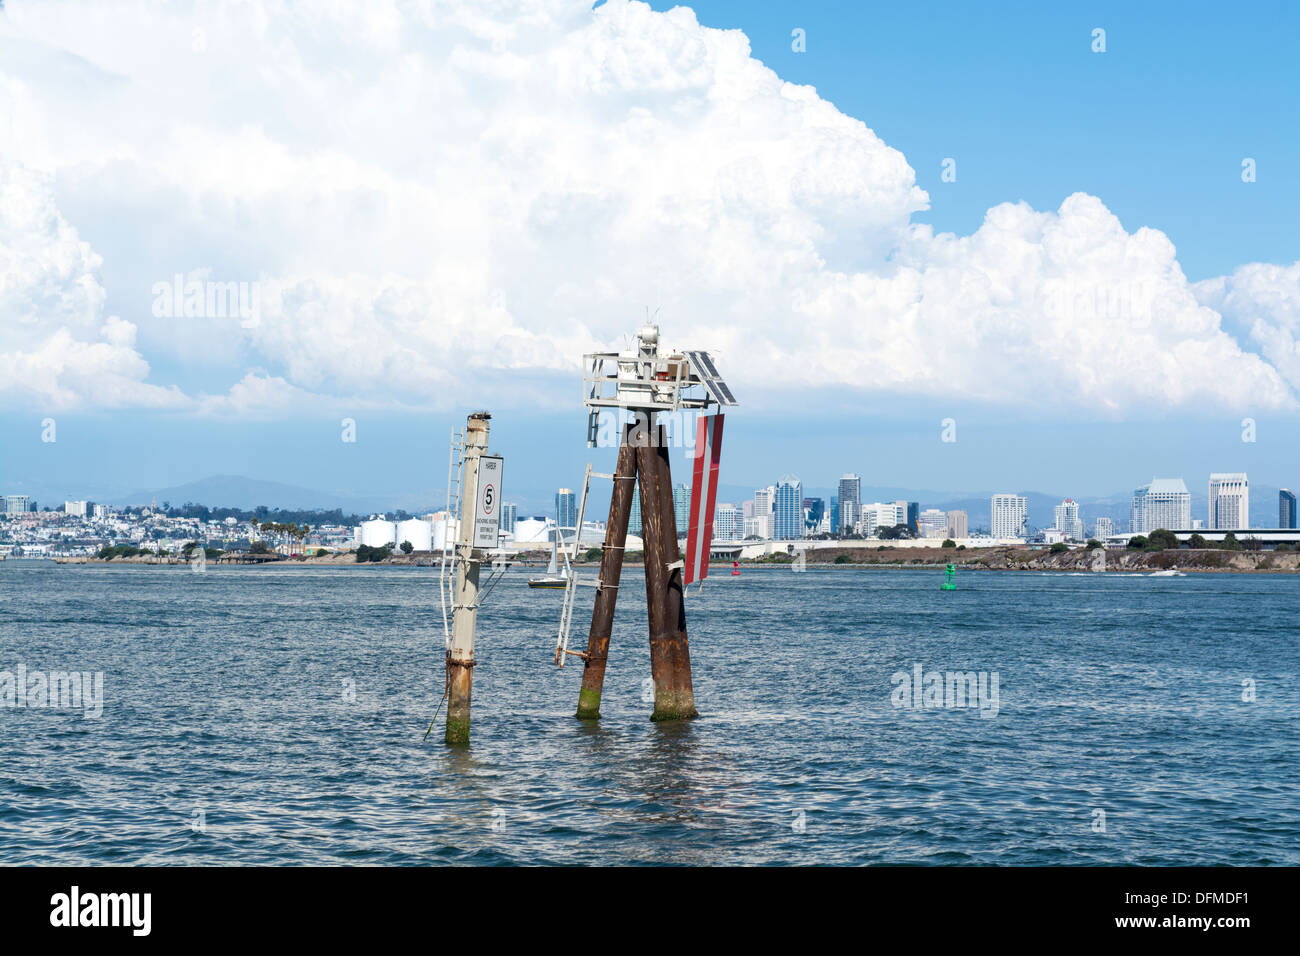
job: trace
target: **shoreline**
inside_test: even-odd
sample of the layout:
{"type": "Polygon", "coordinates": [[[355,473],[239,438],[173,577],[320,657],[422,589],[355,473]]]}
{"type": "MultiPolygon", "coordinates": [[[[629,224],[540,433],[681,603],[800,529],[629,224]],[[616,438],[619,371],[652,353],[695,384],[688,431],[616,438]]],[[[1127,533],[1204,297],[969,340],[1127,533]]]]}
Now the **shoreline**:
{"type": "MultiPolygon", "coordinates": [[[[888,553],[874,549],[827,549],[823,560],[807,561],[806,567],[821,569],[940,569],[952,562],[959,570],[978,571],[996,570],[1077,573],[1150,573],[1171,569],[1185,573],[1294,573],[1300,570],[1300,552],[1199,550],[1135,551],[1107,550],[1105,571],[1092,570],[1094,552],[1082,548],[1054,554],[1048,551],[1011,548],[989,548],[957,553],[950,549],[889,548],[888,553]]],[[[440,559],[436,553],[394,554],[379,562],[358,562],[353,553],[338,553],[325,556],[263,558],[209,559],[209,566],[384,567],[435,567],[440,559]]],[[[103,559],[93,556],[57,557],[48,560],[67,566],[189,566],[190,561],[181,557],[152,555],[103,559]]],[[[741,560],[740,570],[789,570],[793,563],[788,559],[741,560]]],[[[515,560],[510,566],[544,572],[545,560],[523,564],[515,560]]],[[[730,570],[731,561],[710,562],[710,569],[730,570]]],[[[597,568],[599,561],[579,562],[574,567],[597,568]]],[[[625,561],[624,568],[644,568],[644,562],[625,561]]]]}

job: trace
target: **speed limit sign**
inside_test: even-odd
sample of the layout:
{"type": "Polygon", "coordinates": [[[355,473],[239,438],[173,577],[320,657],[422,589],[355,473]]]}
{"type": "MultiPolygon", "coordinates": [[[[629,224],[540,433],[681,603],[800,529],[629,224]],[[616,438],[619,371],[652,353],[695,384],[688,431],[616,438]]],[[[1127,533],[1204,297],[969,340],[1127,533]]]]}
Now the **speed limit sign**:
{"type": "Polygon", "coordinates": [[[472,546],[476,548],[497,548],[500,523],[500,500],[503,469],[503,459],[498,456],[482,456],[479,460],[478,487],[474,520],[472,546]]]}

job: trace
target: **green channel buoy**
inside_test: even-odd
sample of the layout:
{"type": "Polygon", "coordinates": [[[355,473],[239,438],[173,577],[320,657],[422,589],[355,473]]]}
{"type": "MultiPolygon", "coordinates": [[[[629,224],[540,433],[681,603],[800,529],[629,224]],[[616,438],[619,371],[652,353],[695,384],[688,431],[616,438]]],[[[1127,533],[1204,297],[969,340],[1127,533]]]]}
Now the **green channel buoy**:
{"type": "Polygon", "coordinates": [[[945,579],[940,588],[949,591],[955,590],[955,563],[947,563],[945,570],[945,579]]]}

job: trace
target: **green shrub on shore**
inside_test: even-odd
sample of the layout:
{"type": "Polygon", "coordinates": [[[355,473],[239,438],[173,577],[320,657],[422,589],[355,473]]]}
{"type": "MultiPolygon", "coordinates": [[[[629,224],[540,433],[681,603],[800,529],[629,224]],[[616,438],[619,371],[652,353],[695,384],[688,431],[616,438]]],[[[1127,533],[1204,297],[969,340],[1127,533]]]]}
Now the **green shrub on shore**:
{"type": "Polygon", "coordinates": [[[849,564],[854,563],[854,559],[850,555],[844,554],[839,554],[834,558],[833,563],[836,564],[849,564]]]}
{"type": "Polygon", "coordinates": [[[956,544],[954,540],[950,538],[946,538],[942,543],[941,548],[955,548],[956,544]]]}
{"type": "Polygon", "coordinates": [[[391,546],[375,547],[363,544],[356,549],[356,563],[381,562],[387,559],[392,554],[391,546]]]}
{"type": "Polygon", "coordinates": [[[1054,542],[1049,549],[1049,553],[1054,554],[1058,554],[1066,552],[1069,550],[1069,546],[1063,542],[1054,542]]]}
{"type": "Polygon", "coordinates": [[[1172,531],[1162,528],[1154,530],[1147,538],[1144,547],[1145,551],[1177,550],[1182,546],[1172,531]]]}
{"type": "Polygon", "coordinates": [[[1085,550],[1091,551],[1103,547],[1102,543],[1095,539],[1088,539],[1085,550]]]}
{"type": "Polygon", "coordinates": [[[96,556],[101,559],[106,560],[110,560],[120,557],[133,557],[138,556],[145,552],[140,548],[132,545],[124,545],[108,546],[106,545],[97,552],[96,556]]]}

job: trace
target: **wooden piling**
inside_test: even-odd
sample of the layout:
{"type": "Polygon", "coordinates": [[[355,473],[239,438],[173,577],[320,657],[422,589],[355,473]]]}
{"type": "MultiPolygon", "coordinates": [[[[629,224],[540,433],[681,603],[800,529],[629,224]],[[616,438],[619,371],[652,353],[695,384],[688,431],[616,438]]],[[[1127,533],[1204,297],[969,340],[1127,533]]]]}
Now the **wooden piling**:
{"type": "Polygon", "coordinates": [[[632,444],[633,426],[628,425],[621,436],[600,567],[599,584],[595,598],[576,717],[580,719],[596,719],[600,717],[599,711],[613,620],[617,600],[632,501],[636,493],[637,453],[632,444]]]}
{"type": "Polygon", "coordinates": [[[675,520],[668,449],[663,428],[652,424],[650,434],[656,437],[649,447],[637,447],[637,469],[642,505],[642,535],[645,542],[645,566],[652,674],[655,687],[655,704],[651,719],[658,721],[693,718],[698,716],[694,701],[682,590],[682,569],[668,567],[680,560],[675,520]]]}

